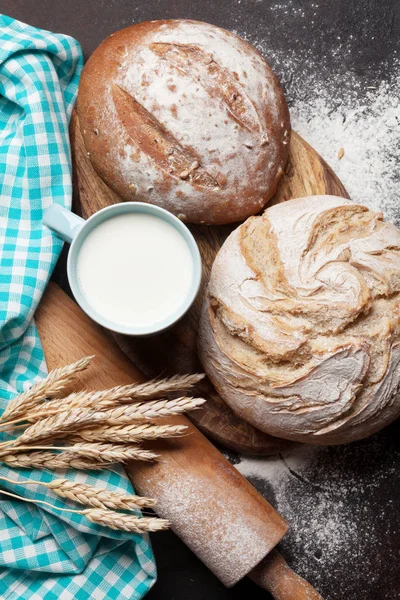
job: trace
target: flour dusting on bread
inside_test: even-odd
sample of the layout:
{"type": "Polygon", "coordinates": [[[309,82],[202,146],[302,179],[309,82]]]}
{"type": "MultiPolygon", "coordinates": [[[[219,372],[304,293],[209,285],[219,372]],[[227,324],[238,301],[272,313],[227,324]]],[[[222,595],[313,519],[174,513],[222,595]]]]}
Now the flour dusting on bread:
{"type": "Polygon", "coordinates": [[[252,217],[231,234],[215,260],[201,322],[200,349],[203,365],[220,394],[236,413],[267,433],[294,440],[320,444],[342,443],[365,437],[394,420],[400,413],[400,403],[395,396],[400,383],[400,230],[383,220],[383,216],[346,199],[330,196],[315,196],[291,201],[268,208],[261,217],[252,217]]]}
{"type": "Polygon", "coordinates": [[[287,159],[290,134],[289,114],[279,82],[266,62],[254,48],[234,34],[214,26],[194,21],[177,20],[141,23],[114,34],[105,40],[89,59],[82,75],[77,106],[85,144],[94,168],[103,180],[124,200],[138,200],[156,204],[184,217],[187,221],[219,224],[239,221],[259,212],[273,195],[287,159]]]}

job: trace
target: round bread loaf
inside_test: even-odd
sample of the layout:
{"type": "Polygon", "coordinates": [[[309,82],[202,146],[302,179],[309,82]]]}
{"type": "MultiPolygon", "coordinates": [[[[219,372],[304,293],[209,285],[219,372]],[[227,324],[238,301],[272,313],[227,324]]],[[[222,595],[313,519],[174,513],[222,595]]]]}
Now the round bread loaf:
{"type": "Polygon", "coordinates": [[[153,203],[169,210],[186,222],[217,224],[236,222],[259,212],[274,193],[287,159],[290,135],[290,124],[288,110],[279,82],[262,56],[250,45],[232,33],[206,23],[183,20],[142,22],[109,36],[92,55],[84,68],[80,83],[77,108],[82,134],[92,164],[97,173],[123,200],[153,203]]]}
{"type": "Polygon", "coordinates": [[[200,355],[204,368],[220,394],[237,414],[260,429],[275,436],[312,444],[340,444],[368,436],[391,422],[400,415],[400,397],[398,393],[400,378],[400,231],[380,215],[340,197],[315,196],[291,201],[268,208],[262,216],[250,218],[230,235],[219,252],[213,266],[208,293],[202,315],[199,340],[200,355]]]}

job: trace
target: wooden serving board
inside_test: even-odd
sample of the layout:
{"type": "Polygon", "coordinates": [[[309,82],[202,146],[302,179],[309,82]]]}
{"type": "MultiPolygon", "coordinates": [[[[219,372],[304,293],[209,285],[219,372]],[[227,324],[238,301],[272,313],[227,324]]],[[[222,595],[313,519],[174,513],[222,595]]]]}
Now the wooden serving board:
{"type": "MultiPolygon", "coordinates": [[[[191,225],[190,228],[200,248],[203,266],[202,287],[192,308],[178,324],[162,334],[149,338],[136,338],[113,334],[123,351],[146,376],[151,377],[175,373],[198,372],[202,370],[196,351],[196,335],[200,311],[215,255],[227,237],[237,225],[223,226],[213,226],[191,225]]],[[[267,435],[235,415],[217,394],[208,379],[199,386],[198,393],[207,398],[206,408],[190,415],[193,422],[207,435],[217,442],[231,449],[246,453],[264,455],[273,454],[287,447],[290,442],[267,435]]],[[[327,194],[348,197],[346,190],[327,163],[300,136],[293,132],[286,171],[270,204],[308,195],[327,194]]],[[[90,162],[79,127],[79,120],[75,112],[70,127],[72,153],[74,172],[74,210],[86,218],[102,208],[121,201],[118,195],[109,188],[97,175],[90,162]]]]}

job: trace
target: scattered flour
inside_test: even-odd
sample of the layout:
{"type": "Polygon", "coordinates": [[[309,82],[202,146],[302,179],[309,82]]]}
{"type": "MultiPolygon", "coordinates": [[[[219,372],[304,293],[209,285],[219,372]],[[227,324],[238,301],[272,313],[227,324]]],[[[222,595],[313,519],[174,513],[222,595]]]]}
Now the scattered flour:
{"type": "Polygon", "coordinates": [[[357,600],[364,598],[394,599],[399,597],[394,591],[387,594],[393,587],[390,582],[391,573],[396,567],[399,549],[397,519],[400,503],[395,494],[391,495],[391,489],[400,481],[396,464],[399,459],[399,450],[392,446],[387,438],[378,435],[368,440],[345,446],[325,447],[298,446],[276,457],[266,458],[241,457],[235,465],[288,521],[291,529],[279,546],[292,568],[315,585],[326,600],[357,600]],[[379,578],[384,578],[385,584],[381,589],[379,578]]]}
{"type": "Polygon", "coordinates": [[[382,210],[387,218],[400,225],[400,105],[399,101],[400,89],[400,62],[397,77],[392,83],[382,82],[376,87],[369,90],[364,100],[360,103],[354,103],[351,98],[342,100],[339,105],[335,106],[335,99],[330,96],[329,91],[320,90],[315,99],[296,102],[291,111],[293,128],[309,142],[331,166],[344,184],[352,199],[360,202],[375,210],[382,210]],[[343,157],[339,160],[339,151],[343,148],[344,152],[343,157]]]}
{"type": "Polygon", "coordinates": [[[326,22],[324,36],[319,29],[321,2],[299,3],[292,0],[269,5],[271,21],[267,27],[264,19],[255,18],[243,30],[243,15],[238,14],[236,32],[254,45],[273,67],[285,90],[291,113],[292,127],[317,150],[338,175],[352,199],[365,204],[374,210],[382,210],[387,218],[400,226],[400,60],[395,51],[380,62],[376,56],[379,46],[373,41],[382,35],[382,31],[389,31],[377,16],[374,23],[373,6],[369,10],[371,19],[362,10],[365,26],[356,31],[352,23],[353,33],[337,31],[337,15],[333,15],[332,23],[326,22]],[[344,150],[343,158],[339,159],[338,152],[344,150]]]}

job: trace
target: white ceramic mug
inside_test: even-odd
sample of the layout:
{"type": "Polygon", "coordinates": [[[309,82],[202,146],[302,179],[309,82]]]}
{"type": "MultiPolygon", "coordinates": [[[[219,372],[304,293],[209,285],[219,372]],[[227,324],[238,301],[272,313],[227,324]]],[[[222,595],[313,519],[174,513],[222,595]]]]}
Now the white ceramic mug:
{"type": "Polygon", "coordinates": [[[111,205],[97,212],[87,220],[83,219],[61,206],[56,204],[51,205],[44,217],[44,224],[64,240],[71,244],[68,255],[67,268],[68,279],[73,293],[76,300],[81,307],[94,321],[111,330],[123,334],[137,336],[145,336],[157,333],[171,326],[182,317],[192,304],[199,290],[201,279],[201,258],[197,244],[188,228],[176,217],[171,213],[159,207],[145,203],[133,202],[128,202],[111,205]],[[193,265],[191,281],[186,294],[180,301],[178,308],[166,317],[150,325],[139,326],[141,325],[130,326],[113,321],[101,314],[96,309],[87,299],[82,290],[78,279],[77,266],[79,253],[86,238],[97,226],[114,217],[131,213],[151,215],[163,220],[173,226],[178,232],[186,243],[189,250],[193,265]]]}

